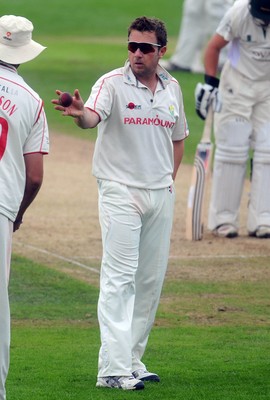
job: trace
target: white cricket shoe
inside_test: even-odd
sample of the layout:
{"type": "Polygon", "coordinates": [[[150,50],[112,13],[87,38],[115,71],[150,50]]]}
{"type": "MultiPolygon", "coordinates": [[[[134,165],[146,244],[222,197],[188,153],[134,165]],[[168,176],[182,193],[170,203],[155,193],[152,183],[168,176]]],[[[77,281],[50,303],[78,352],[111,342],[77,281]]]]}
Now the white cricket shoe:
{"type": "Polygon", "coordinates": [[[257,228],[255,232],[249,232],[249,236],[254,236],[258,238],[270,238],[270,226],[262,225],[257,228]]]}
{"type": "Polygon", "coordinates": [[[235,226],[231,224],[223,224],[219,226],[213,231],[213,233],[215,236],[225,238],[225,237],[229,238],[233,238],[238,236],[238,232],[235,226]]]}
{"type": "Polygon", "coordinates": [[[191,69],[187,67],[185,67],[179,66],[173,63],[169,60],[165,60],[161,59],[159,62],[160,66],[165,69],[169,72],[191,72],[191,69]]]}
{"type": "Polygon", "coordinates": [[[160,382],[160,379],[158,375],[154,373],[152,373],[146,370],[142,369],[138,369],[132,373],[135,378],[140,380],[141,381],[147,381],[156,382],[160,382]]]}
{"type": "Polygon", "coordinates": [[[110,376],[106,377],[102,377],[98,378],[96,385],[96,387],[101,388],[114,388],[126,390],[139,390],[144,389],[144,383],[133,376],[110,376]]]}

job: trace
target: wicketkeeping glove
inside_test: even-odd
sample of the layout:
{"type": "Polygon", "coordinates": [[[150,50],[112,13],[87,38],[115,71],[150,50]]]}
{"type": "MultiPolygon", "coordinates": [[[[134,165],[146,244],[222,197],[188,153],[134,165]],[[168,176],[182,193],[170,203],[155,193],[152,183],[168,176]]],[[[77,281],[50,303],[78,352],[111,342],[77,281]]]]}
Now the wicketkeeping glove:
{"type": "Polygon", "coordinates": [[[209,107],[212,102],[213,111],[219,112],[221,108],[221,101],[219,95],[218,89],[219,83],[219,79],[205,74],[205,84],[198,83],[195,90],[195,105],[196,111],[198,115],[201,119],[205,120],[208,112],[209,107]]]}

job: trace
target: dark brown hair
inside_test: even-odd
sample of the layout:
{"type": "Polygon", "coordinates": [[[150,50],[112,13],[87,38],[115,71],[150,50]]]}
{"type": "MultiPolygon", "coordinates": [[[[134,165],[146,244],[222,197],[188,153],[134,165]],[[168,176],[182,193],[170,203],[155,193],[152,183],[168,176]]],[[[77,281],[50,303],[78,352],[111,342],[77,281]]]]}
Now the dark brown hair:
{"type": "Polygon", "coordinates": [[[158,45],[159,43],[162,47],[167,45],[167,33],[165,25],[161,20],[154,18],[149,18],[147,17],[143,16],[135,19],[131,24],[128,29],[128,39],[132,30],[136,30],[140,32],[153,32],[156,34],[158,45]]]}

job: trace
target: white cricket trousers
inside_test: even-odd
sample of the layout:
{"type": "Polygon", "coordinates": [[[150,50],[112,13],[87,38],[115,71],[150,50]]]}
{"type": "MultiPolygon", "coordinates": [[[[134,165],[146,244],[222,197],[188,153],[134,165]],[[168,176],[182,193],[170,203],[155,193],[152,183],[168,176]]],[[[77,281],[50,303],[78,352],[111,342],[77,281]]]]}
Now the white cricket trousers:
{"type": "Polygon", "coordinates": [[[8,218],[1,214],[0,215],[0,400],[6,400],[5,384],[8,372],[9,366],[10,337],[10,315],[8,291],[8,286],[10,270],[13,223],[8,218]]]}
{"type": "Polygon", "coordinates": [[[192,68],[197,54],[202,51],[210,38],[214,33],[220,21],[231,5],[232,1],[228,0],[185,0],[183,4],[183,14],[176,47],[173,55],[170,60],[177,65],[186,68],[192,68]]]}
{"type": "Polygon", "coordinates": [[[174,187],[156,190],[148,190],[133,188],[116,182],[99,180],[99,215],[102,234],[103,248],[103,255],[101,268],[100,291],[98,306],[98,315],[101,338],[101,346],[99,354],[98,377],[113,376],[130,376],[132,372],[145,367],[141,360],[147,344],[149,334],[155,318],[168,262],[175,196],[174,187]]]}
{"type": "Polygon", "coordinates": [[[231,224],[239,229],[239,216],[240,206],[250,148],[253,153],[253,169],[248,206],[247,231],[253,234],[259,226],[270,226],[270,101],[270,82],[251,80],[239,73],[227,62],[224,67],[221,76],[219,88],[222,101],[222,107],[221,112],[215,114],[215,136],[216,148],[214,162],[211,197],[209,210],[208,227],[211,231],[221,224],[231,224]]]}

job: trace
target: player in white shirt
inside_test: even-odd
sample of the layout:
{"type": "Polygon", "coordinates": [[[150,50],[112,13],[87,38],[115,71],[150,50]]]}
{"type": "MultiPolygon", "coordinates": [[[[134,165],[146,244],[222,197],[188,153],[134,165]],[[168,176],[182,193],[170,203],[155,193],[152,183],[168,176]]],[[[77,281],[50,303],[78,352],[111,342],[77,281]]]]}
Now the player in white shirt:
{"type": "Polygon", "coordinates": [[[95,111],[99,116],[102,122],[99,126],[99,133],[96,143],[93,161],[93,174],[99,179],[119,182],[129,186],[146,189],[161,189],[172,185],[173,155],[172,141],[182,140],[185,129],[185,121],[181,94],[178,82],[167,74],[161,67],[157,66],[157,74],[159,78],[154,94],[149,90],[136,78],[128,60],[124,67],[115,70],[100,78],[94,86],[90,98],[85,102],[85,107],[95,111]],[[117,148],[117,152],[113,158],[107,155],[113,155],[117,148]],[[149,143],[155,144],[149,147],[149,143]],[[113,97],[114,101],[110,101],[113,97]]]}
{"type": "Polygon", "coordinates": [[[205,84],[198,84],[195,95],[197,100],[196,108],[200,117],[205,118],[209,104],[213,100],[220,110],[215,115],[215,129],[216,149],[214,161],[213,180],[208,223],[209,227],[217,236],[226,237],[234,237],[238,235],[239,227],[239,211],[250,148],[253,153],[253,163],[251,189],[248,211],[247,229],[250,236],[261,238],[270,238],[270,113],[270,15],[270,0],[238,0],[226,14],[219,26],[216,33],[208,44],[205,55],[205,84]],[[217,67],[220,50],[230,42],[229,57],[222,71],[220,79],[220,86],[217,76],[217,67]]]}
{"type": "Polygon", "coordinates": [[[58,105],[58,100],[52,101],[63,114],[72,116],[81,128],[92,128],[98,125],[98,134],[93,161],[93,174],[97,177],[99,192],[99,211],[103,245],[98,313],[101,335],[97,387],[112,387],[135,390],[144,388],[144,381],[159,381],[158,375],[147,371],[142,359],[147,343],[149,334],[155,318],[168,261],[175,195],[173,182],[183,155],[184,141],[188,133],[181,92],[178,82],[157,64],[166,51],[167,35],[165,25],[159,20],[140,17],[133,22],[128,31],[128,42],[129,58],[124,67],[115,70],[101,77],[93,87],[89,98],[84,105],[77,89],[75,90],[72,104],[68,109],[58,105]]]}
{"type": "Polygon", "coordinates": [[[11,257],[12,233],[20,227],[25,212],[37,194],[42,183],[43,173],[43,154],[47,154],[49,150],[48,128],[42,101],[37,93],[30,88],[18,74],[17,70],[20,64],[31,60],[39,55],[46,48],[31,39],[33,26],[27,18],[10,15],[0,17],[0,163],[0,299],[0,400],[6,400],[5,384],[9,367],[10,333],[10,316],[8,292],[8,286],[11,257]]]}

